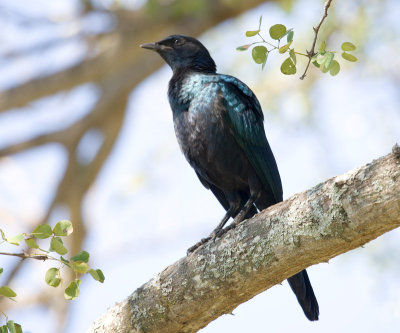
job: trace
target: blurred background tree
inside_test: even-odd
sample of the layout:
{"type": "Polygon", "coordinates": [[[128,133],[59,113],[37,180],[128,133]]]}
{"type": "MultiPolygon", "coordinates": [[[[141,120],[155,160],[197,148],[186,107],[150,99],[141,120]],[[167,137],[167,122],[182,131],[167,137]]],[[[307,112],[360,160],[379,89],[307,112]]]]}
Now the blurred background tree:
{"type": "MultiPolygon", "coordinates": [[[[1,34],[0,69],[0,226],[10,234],[33,230],[36,225],[46,222],[53,225],[58,219],[69,218],[75,226],[69,245],[71,254],[87,248],[96,265],[102,268],[106,276],[105,286],[95,283],[85,284],[77,301],[70,303],[45,284],[43,277],[48,265],[1,257],[2,284],[10,284],[20,295],[16,303],[1,299],[0,307],[30,332],[81,332],[112,303],[123,298],[166,266],[185,254],[185,250],[212,229],[221,214],[221,209],[210,193],[203,189],[181,155],[175,141],[166,92],[170,71],[164,67],[152,75],[163,64],[159,58],[140,49],[139,44],[158,40],[172,33],[198,36],[211,52],[221,72],[235,75],[250,85],[258,97],[266,114],[266,130],[280,169],[286,197],[387,153],[400,136],[399,86],[400,76],[399,44],[400,27],[396,13],[400,12],[400,3],[395,0],[333,2],[319,38],[340,51],[340,43],[348,39],[358,46],[356,65],[343,63],[338,77],[332,78],[311,67],[305,80],[284,76],[279,72],[280,59],[271,56],[263,72],[252,61],[249,54],[236,52],[235,48],[248,42],[243,32],[257,28],[259,16],[263,16],[262,30],[278,22],[295,29],[296,51],[309,49],[313,36],[312,28],[321,17],[324,2],[313,0],[270,1],[206,0],[58,0],[13,1],[0,0],[1,34]]],[[[238,308],[235,317],[225,316],[210,324],[203,332],[225,331],[240,332],[245,329],[256,332],[268,329],[278,332],[291,329],[328,332],[360,330],[360,320],[366,333],[380,330],[397,332],[400,325],[400,292],[396,286],[399,232],[394,231],[372,243],[364,250],[358,250],[334,260],[335,265],[321,265],[311,268],[310,275],[321,307],[321,321],[316,324],[307,323],[288,289],[275,287],[238,308]]]]}

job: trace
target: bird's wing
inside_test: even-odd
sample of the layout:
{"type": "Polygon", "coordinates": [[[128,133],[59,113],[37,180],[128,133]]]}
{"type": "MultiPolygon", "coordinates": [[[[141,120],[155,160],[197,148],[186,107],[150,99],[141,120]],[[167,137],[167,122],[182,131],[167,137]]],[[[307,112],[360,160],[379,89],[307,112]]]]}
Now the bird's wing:
{"type": "Polygon", "coordinates": [[[276,162],[273,154],[266,137],[263,122],[263,115],[261,107],[254,93],[241,81],[231,76],[225,75],[219,75],[219,83],[222,95],[222,102],[226,111],[227,120],[232,130],[239,145],[243,150],[265,187],[271,190],[277,202],[282,201],[282,186],[280,177],[276,162]]]}

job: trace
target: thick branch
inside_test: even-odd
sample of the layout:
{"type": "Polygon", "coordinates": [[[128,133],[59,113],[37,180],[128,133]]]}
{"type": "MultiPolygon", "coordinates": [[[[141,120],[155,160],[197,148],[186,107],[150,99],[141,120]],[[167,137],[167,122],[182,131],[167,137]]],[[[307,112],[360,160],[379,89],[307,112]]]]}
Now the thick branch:
{"type": "Polygon", "coordinates": [[[195,332],[223,314],[229,313],[240,304],[307,267],[330,259],[360,246],[391,230],[400,226],[400,148],[396,146],[392,153],[369,164],[328,180],[305,192],[295,195],[283,202],[269,208],[225,234],[221,239],[207,243],[189,256],[168,267],[122,302],[112,307],[107,313],[97,320],[87,332],[91,333],[114,332],[195,332]]]}

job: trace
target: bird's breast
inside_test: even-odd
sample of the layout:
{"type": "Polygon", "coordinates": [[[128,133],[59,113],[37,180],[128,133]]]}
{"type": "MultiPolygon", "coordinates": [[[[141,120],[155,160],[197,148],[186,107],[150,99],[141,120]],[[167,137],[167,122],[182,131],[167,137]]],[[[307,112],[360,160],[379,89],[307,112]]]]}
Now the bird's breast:
{"type": "Polygon", "coordinates": [[[191,165],[196,164],[199,160],[203,161],[213,158],[214,151],[213,147],[219,143],[221,131],[223,133],[224,124],[221,113],[217,105],[219,89],[218,84],[212,81],[212,76],[200,74],[193,74],[186,77],[179,83],[170,85],[169,95],[171,107],[173,112],[175,132],[181,149],[187,159],[191,165]]]}
{"type": "Polygon", "coordinates": [[[212,148],[220,145],[221,135],[223,131],[223,123],[218,114],[198,104],[195,107],[189,106],[188,110],[179,114],[174,117],[174,127],[178,142],[183,153],[191,165],[196,164],[201,161],[206,161],[211,160],[214,156],[216,150],[212,148]]]}
{"type": "Polygon", "coordinates": [[[174,120],[174,125],[176,134],[181,150],[189,163],[203,178],[219,187],[223,189],[235,189],[247,187],[248,172],[251,168],[243,152],[238,145],[229,126],[223,120],[223,116],[216,104],[214,108],[206,107],[202,108],[197,105],[194,107],[190,106],[187,112],[180,113],[174,120]]]}
{"type": "Polygon", "coordinates": [[[236,141],[235,136],[226,118],[226,109],[222,100],[223,92],[220,83],[214,75],[193,74],[180,81],[171,80],[169,90],[169,99],[173,113],[175,133],[181,150],[192,167],[207,181],[214,184],[222,189],[241,189],[248,186],[248,176],[252,169],[242,150],[236,141]]]}

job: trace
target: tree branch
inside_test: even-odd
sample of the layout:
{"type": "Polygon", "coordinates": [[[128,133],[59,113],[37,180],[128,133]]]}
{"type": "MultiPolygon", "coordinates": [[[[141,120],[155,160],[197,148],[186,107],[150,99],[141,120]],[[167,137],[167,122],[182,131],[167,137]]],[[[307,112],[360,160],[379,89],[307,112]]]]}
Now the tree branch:
{"type": "MultiPolygon", "coordinates": [[[[224,20],[240,14],[244,11],[262,3],[262,0],[253,0],[243,1],[235,0],[228,2],[224,1],[206,0],[204,4],[205,13],[199,15],[196,11],[187,13],[178,20],[176,15],[163,15],[159,17],[150,17],[147,9],[132,11],[122,10],[116,13],[119,24],[115,32],[106,36],[107,40],[102,41],[101,51],[93,57],[82,60],[78,64],[67,69],[48,76],[33,79],[14,88],[10,88],[4,91],[0,91],[0,112],[13,108],[23,107],[33,101],[62,91],[71,89],[79,85],[89,82],[100,82],[117,72],[122,72],[130,67],[135,66],[139,81],[134,81],[134,86],[162,65],[162,59],[155,61],[139,48],[140,43],[162,39],[169,34],[183,31],[189,35],[198,35],[210,27],[224,20]]],[[[160,2],[157,12],[166,14],[171,3],[167,2],[164,4],[160,2]]]]}
{"type": "Polygon", "coordinates": [[[314,32],[315,34],[312,46],[310,51],[307,51],[307,55],[309,59],[305,70],[303,74],[300,78],[302,81],[305,77],[308,69],[311,62],[312,58],[316,53],[315,52],[315,47],[319,31],[325,19],[328,15],[328,10],[331,4],[332,0],[328,0],[325,4],[324,11],[323,15],[317,27],[313,27],[314,32]]]}
{"type": "Polygon", "coordinates": [[[168,267],[151,280],[138,289],[126,299],[113,307],[93,324],[87,333],[120,332],[195,332],[223,314],[230,313],[240,304],[307,267],[330,259],[360,246],[391,230],[400,226],[400,149],[396,144],[392,153],[364,166],[328,180],[303,193],[297,194],[286,200],[265,210],[251,219],[244,222],[214,242],[208,242],[193,253],[168,267]]]}
{"type": "Polygon", "coordinates": [[[16,253],[0,252],[0,255],[13,256],[15,256],[21,258],[22,260],[27,259],[34,259],[43,261],[50,260],[56,260],[56,259],[52,257],[45,254],[31,254],[23,252],[21,253],[16,253]]]}

